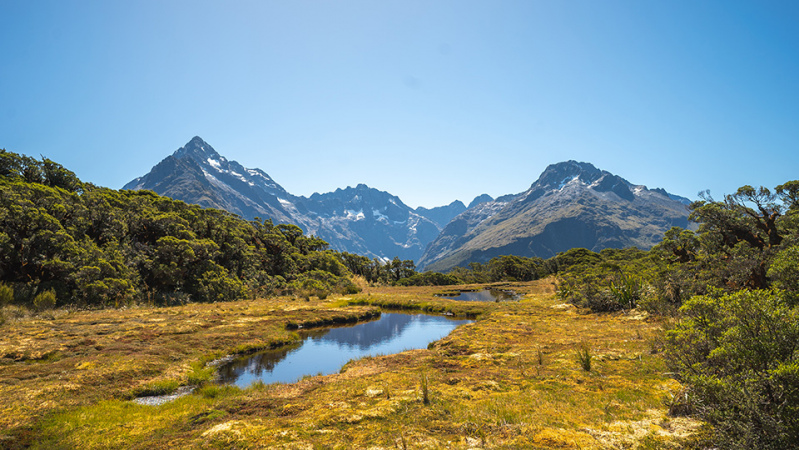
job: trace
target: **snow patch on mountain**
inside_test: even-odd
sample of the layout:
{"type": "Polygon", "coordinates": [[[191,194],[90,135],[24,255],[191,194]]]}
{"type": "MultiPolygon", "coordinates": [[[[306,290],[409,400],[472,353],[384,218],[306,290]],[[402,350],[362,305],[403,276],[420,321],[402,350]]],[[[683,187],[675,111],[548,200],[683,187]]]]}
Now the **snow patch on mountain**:
{"type": "Polygon", "coordinates": [[[345,210],[346,218],[349,220],[359,221],[365,219],[365,215],[363,211],[363,209],[361,209],[356,211],[354,210],[345,210]]]}

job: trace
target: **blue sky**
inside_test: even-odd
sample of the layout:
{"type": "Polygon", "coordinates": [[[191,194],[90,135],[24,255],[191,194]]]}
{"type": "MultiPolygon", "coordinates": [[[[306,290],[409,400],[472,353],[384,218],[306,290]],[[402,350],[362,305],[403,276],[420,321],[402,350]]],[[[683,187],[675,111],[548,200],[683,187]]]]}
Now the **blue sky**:
{"type": "Polygon", "coordinates": [[[410,206],[437,206],[458,199],[467,202],[483,192],[495,196],[524,191],[549,164],[571,159],[585,161],[641,184],[693,198],[706,188],[718,198],[744,184],[774,186],[799,176],[799,3],[794,1],[425,1],[54,1],[0,0],[0,148],[56,160],[93,183],[119,189],[198,134],[229,159],[264,170],[292,194],[305,195],[363,183],[397,195],[410,206]]]}

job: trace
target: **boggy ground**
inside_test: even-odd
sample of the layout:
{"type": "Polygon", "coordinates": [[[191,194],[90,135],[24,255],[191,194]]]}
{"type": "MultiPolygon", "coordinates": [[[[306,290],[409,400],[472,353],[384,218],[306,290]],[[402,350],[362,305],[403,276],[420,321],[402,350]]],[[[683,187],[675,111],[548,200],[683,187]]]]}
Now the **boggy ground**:
{"type": "Polygon", "coordinates": [[[662,323],[636,314],[584,314],[554,299],[551,281],[503,285],[524,294],[520,302],[487,303],[459,302],[433,297],[438,288],[369,288],[355,296],[306,301],[285,298],[175,307],[75,312],[60,311],[39,317],[8,320],[0,329],[0,447],[73,448],[557,448],[682,448],[685,438],[701,425],[688,419],[667,417],[665,403],[681,386],[669,378],[654,342],[662,323]],[[477,322],[462,326],[427,349],[351,361],[338,374],[308,377],[294,384],[257,385],[245,390],[210,384],[213,369],[205,363],[221,356],[288,344],[299,338],[290,328],[362,320],[375,316],[378,307],[416,309],[477,317],[477,322]],[[170,392],[180,385],[200,385],[194,393],[160,406],[139,405],[129,400],[136,395],[170,392]],[[584,371],[575,354],[586,347],[592,356],[591,371],[584,371]]]}

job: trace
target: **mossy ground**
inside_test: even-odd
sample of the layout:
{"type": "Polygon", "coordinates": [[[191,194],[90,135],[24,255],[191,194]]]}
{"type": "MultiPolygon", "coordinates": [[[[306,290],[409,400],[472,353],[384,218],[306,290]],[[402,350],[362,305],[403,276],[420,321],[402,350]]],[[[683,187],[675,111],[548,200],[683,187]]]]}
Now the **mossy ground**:
{"type": "Polygon", "coordinates": [[[647,448],[680,448],[682,439],[700,425],[687,419],[667,418],[665,401],[681,387],[667,376],[660,356],[651,350],[662,323],[633,314],[583,314],[554,300],[549,280],[508,286],[525,295],[520,302],[480,303],[434,298],[437,288],[370,288],[355,296],[306,301],[275,299],[176,307],[56,313],[48,317],[11,320],[0,328],[0,447],[67,448],[647,448]],[[462,326],[427,349],[350,361],[339,374],[308,377],[294,384],[257,385],[244,390],[204,383],[211,375],[204,362],[231,352],[244,352],[296,341],[290,326],[352,321],[373,315],[377,306],[442,312],[477,317],[475,323],[462,326]],[[161,406],[138,405],[128,400],[134,395],[166,391],[190,382],[202,386],[193,393],[161,406]],[[576,357],[580,348],[588,348],[592,358],[591,372],[584,371],[576,357]],[[424,403],[422,384],[427,379],[429,403],[424,403]]]}

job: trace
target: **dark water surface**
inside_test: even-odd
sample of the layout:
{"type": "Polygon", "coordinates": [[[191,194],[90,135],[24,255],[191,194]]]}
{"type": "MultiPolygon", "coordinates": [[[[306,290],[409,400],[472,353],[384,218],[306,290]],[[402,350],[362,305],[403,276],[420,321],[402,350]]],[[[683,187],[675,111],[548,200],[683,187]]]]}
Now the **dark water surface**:
{"type": "Polygon", "coordinates": [[[440,295],[440,297],[453,300],[468,301],[482,301],[486,302],[507,301],[513,301],[518,300],[518,296],[515,292],[511,291],[495,289],[483,289],[485,290],[471,291],[462,291],[457,295],[440,295]]]}
{"type": "Polygon", "coordinates": [[[259,380],[267,384],[278,382],[292,383],[307,375],[327,374],[336,373],[348,360],[371,356],[398,353],[404,350],[426,348],[429,343],[444,337],[460,324],[473,322],[469,320],[456,320],[445,317],[420,314],[383,313],[378,320],[346,327],[327,328],[303,332],[303,341],[295,346],[267,351],[239,358],[219,367],[220,383],[234,384],[240,387],[246,387],[259,380]]]}

